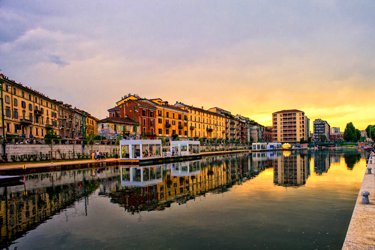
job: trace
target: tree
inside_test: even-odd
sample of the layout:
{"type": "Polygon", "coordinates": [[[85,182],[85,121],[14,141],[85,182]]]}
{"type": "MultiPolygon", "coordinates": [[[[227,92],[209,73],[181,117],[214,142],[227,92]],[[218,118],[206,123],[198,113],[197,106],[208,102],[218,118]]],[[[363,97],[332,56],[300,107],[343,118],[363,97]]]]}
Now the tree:
{"type": "Polygon", "coordinates": [[[46,134],[44,138],[45,143],[48,144],[52,144],[53,140],[55,142],[58,142],[59,137],[57,136],[55,132],[51,126],[47,125],[46,128],[46,134]]]}
{"type": "Polygon", "coordinates": [[[346,125],[346,126],[343,137],[345,141],[352,142],[357,142],[360,138],[360,131],[355,128],[352,122],[351,122],[346,125]],[[358,134],[359,131],[359,136],[358,134]]]}
{"type": "Polygon", "coordinates": [[[367,136],[370,138],[374,141],[375,141],[375,125],[368,125],[366,129],[367,136]]]}

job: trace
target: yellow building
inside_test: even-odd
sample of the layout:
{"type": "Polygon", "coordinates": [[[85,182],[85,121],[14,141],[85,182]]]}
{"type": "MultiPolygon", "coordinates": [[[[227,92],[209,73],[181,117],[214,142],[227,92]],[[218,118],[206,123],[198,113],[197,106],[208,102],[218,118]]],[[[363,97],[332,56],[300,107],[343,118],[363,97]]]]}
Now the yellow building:
{"type": "MultiPolygon", "coordinates": [[[[2,83],[2,89],[3,105],[2,109],[4,113],[4,127],[7,139],[9,140],[13,138],[19,140],[25,138],[43,139],[46,134],[46,126],[50,126],[57,135],[59,134],[58,123],[59,116],[58,108],[58,104],[56,100],[53,100],[44,95],[21,84],[9,79],[1,73],[0,76],[0,80],[2,83]]],[[[2,130],[0,134],[2,135],[2,130]]]]}
{"type": "Polygon", "coordinates": [[[188,125],[189,129],[188,134],[189,137],[202,138],[211,138],[226,139],[226,120],[225,116],[214,112],[181,103],[182,102],[177,102],[174,106],[181,108],[188,111],[188,125]]]}
{"type": "Polygon", "coordinates": [[[188,135],[188,112],[182,109],[168,104],[168,102],[158,98],[156,99],[151,99],[146,101],[153,104],[156,108],[156,115],[155,130],[157,136],[168,137],[176,135],[185,139],[188,135]]]}
{"type": "Polygon", "coordinates": [[[302,140],[307,141],[309,134],[309,120],[303,111],[293,109],[291,110],[284,110],[275,112],[272,114],[273,122],[273,141],[278,142],[299,142],[302,140]]]}
{"type": "Polygon", "coordinates": [[[87,136],[91,134],[97,135],[98,133],[98,129],[97,125],[99,120],[90,114],[86,113],[86,134],[87,136]]]}

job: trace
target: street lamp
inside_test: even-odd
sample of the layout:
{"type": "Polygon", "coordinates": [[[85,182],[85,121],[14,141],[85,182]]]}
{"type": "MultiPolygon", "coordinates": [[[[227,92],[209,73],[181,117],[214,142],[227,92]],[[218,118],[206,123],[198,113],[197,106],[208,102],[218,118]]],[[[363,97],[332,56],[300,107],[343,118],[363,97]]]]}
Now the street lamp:
{"type": "Polygon", "coordinates": [[[134,139],[136,139],[137,127],[136,116],[136,112],[138,112],[137,108],[135,105],[133,108],[133,113],[134,127],[133,125],[134,133],[134,139]]]}
{"type": "Polygon", "coordinates": [[[4,110],[3,93],[3,83],[4,83],[3,79],[0,79],[0,97],[1,113],[2,137],[2,156],[3,160],[7,161],[6,148],[6,135],[5,131],[4,114],[4,110]]]}

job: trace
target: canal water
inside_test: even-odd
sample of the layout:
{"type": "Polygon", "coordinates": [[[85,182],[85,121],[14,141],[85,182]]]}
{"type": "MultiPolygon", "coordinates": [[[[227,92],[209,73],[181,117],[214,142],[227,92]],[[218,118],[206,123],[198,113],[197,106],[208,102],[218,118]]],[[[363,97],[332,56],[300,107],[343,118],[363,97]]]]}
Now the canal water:
{"type": "Polygon", "coordinates": [[[204,158],[198,161],[143,167],[130,167],[122,166],[103,169],[89,169],[45,173],[25,176],[25,185],[0,188],[0,224],[1,248],[18,249],[205,249],[341,249],[365,170],[365,158],[356,151],[317,151],[300,153],[280,152],[227,155],[204,158]]]}

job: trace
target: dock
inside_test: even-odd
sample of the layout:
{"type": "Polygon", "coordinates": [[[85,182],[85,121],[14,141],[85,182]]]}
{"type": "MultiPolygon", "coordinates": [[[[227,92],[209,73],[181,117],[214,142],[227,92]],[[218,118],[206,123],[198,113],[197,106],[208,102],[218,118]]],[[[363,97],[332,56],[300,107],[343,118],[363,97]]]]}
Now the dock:
{"type": "Polygon", "coordinates": [[[366,171],[365,175],[363,179],[362,185],[357,198],[355,207],[352,216],[348,230],[343,247],[344,250],[375,249],[375,153],[369,157],[366,171]],[[362,204],[362,194],[365,190],[370,193],[369,198],[370,204],[362,204]],[[370,175],[368,172],[368,168],[372,169],[370,175]]]}

